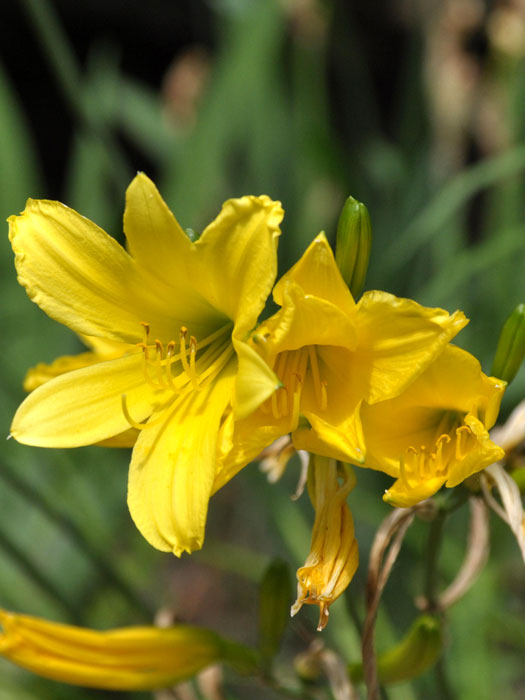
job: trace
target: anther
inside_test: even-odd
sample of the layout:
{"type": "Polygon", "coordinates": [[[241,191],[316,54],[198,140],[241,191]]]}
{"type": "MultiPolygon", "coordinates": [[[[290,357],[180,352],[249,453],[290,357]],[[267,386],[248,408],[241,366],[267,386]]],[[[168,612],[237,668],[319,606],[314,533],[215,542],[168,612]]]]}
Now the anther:
{"type": "Polygon", "coordinates": [[[144,341],[147,343],[150,331],[150,324],[145,322],[140,322],[140,325],[143,326],[143,333],[144,341]]]}

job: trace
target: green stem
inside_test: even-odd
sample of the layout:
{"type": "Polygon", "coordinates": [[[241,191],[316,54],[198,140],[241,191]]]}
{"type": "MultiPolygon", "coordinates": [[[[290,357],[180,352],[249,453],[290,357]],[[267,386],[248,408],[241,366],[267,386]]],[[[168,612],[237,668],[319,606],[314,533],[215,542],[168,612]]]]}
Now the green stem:
{"type": "Polygon", "coordinates": [[[50,520],[55,523],[61,531],[66,533],[70,540],[86,555],[105,582],[117,589],[133,608],[140,613],[143,618],[150,621],[154,614],[147,604],[129,585],[125,579],[97,550],[86,538],[78,526],[47,500],[35,489],[18,476],[13,473],[7,464],[3,464],[0,470],[0,476],[7,484],[38,509],[50,520]]]}
{"type": "Polygon", "coordinates": [[[471,494],[466,488],[460,486],[447,493],[442,497],[438,496],[433,500],[437,506],[437,512],[435,518],[431,523],[428,537],[425,560],[424,594],[427,599],[430,610],[434,609],[436,604],[436,595],[438,572],[437,567],[442,541],[444,524],[448,515],[459,508],[467,502],[471,494]]]}
{"type": "Polygon", "coordinates": [[[434,670],[434,674],[436,681],[436,685],[440,700],[454,700],[455,696],[451,688],[446,674],[446,670],[444,658],[442,656],[437,662],[434,670]]]}
{"type": "Polygon", "coordinates": [[[440,509],[431,523],[427,542],[424,591],[425,596],[428,602],[428,606],[430,610],[435,609],[436,600],[437,578],[437,567],[443,532],[443,526],[448,512],[440,509]]]}

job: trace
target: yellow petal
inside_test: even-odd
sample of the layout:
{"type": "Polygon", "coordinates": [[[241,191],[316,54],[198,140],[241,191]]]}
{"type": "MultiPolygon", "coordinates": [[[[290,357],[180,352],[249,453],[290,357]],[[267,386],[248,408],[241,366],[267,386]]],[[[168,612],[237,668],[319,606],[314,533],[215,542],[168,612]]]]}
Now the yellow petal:
{"type": "Polygon", "coordinates": [[[179,225],[152,182],[142,173],[133,180],[127,192],[124,225],[131,253],[139,264],[135,284],[141,291],[132,290],[134,303],[155,334],[164,335],[162,317],[171,319],[171,327],[188,326],[191,333],[197,337],[209,334],[229,319],[236,322],[236,335],[242,339],[254,325],[274,282],[277,269],[276,249],[280,223],[283,213],[281,206],[267,197],[246,197],[226,201],[218,217],[204,231],[194,244],[179,225]]]}
{"type": "Polygon", "coordinates": [[[145,382],[142,367],[142,353],[137,353],[100,363],[64,374],[46,383],[31,393],[22,404],[15,415],[10,433],[20,442],[31,445],[60,448],[93,444],[128,430],[130,426],[122,411],[122,394],[126,395],[130,412],[136,421],[142,421],[150,415],[155,405],[169,397],[166,393],[156,391],[145,382]]]}
{"type": "Polygon", "coordinates": [[[464,420],[464,424],[469,427],[476,439],[477,443],[462,459],[455,462],[450,467],[446,484],[447,487],[454,487],[473,474],[504,458],[505,452],[502,448],[493,443],[488,432],[480,421],[473,414],[468,414],[464,420]]]}
{"type": "Polygon", "coordinates": [[[274,289],[273,295],[276,303],[282,306],[284,302],[284,288],[291,281],[300,287],[304,294],[314,296],[332,303],[344,313],[351,314],[355,307],[355,303],[349,290],[341,275],[330,246],[324,233],[320,233],[314,240],[297,263],[279,280],[274,289]]]}
{"type": "Polygon", "coordinates": [[[398,479],[391,488],[386,491],[383,497],[383,500],[393,506],[403,508],[410,507],[435,494],[446,481],[446,477],[433,477],[421,481],[414,485],[408,486],[402,479],[398,479]]]}
{"type": "Polygon", "coordinates": [[[122,342],[107,338],[92,336],[80,335],[81,341],[95,354],[101,359],[108,359],[120,356],[125,352],[129,352],[134,346],[130,346],[129,348],[123,348],[122,342]]]}
{"type": "Polygon", "coordinates": [[[210,301],[216,309],[235,322],[235,336],[241,339],[253,328],[270,292],[277,273],[277,244],[280,233],[279,225],[284,213],[279,203],[264,195],[259,197],[249,196],[226,201],[218,217],[205,229],[195,245],[203,273],[199,281],[199,288],[204,297],[210,301]]]}
{"type": "Polygon", "coordinates": [[[249,415],[279,387],[279,381],[274,373],[263,359],[250,346],[240,341],[234,341],[238,359],[238,369],[236,379],[234,402],[235,419],[242,419],[249,415]]]}
{"type": "Polygon", "coordinates": [[[365,446],[360,416],[360,407],[362,399],[362,383],[358,381],[352,368],[353,353],[341,347],[321,346],[317,348],[320,375],[324,380],[327,399],[325,406],[320,405],[312,382],[307,381],[303,390],[301,405],[301,412],[308,421],[311,427],[306,429],[301,422],[293,434],[293,439],[296,449],[303,449],[320,455],[358,464],[364,462],[365,446]]]}
{"type": "Polygon", "coordinates": [[[256,346],[265,357],[274,357],[277,352],[292,350],[311,345],[321,346],[326,345],[339,346],[352,349],[356,346],[356,332],[354,324],[355,313],[349,316],[337,306],[326,300],[304,293],[301,287],[290,280],[282,289],[283,308],[257,328],[255,335],[256,346]]]}
{"type": "MultiPolygon", "coordinates": [[[[279,437],[288,432],[286,420],[275,421],[272,416],[264,413],[260,409],[243,420],[236,421],[228,427],[233,428],[228,440],[224,440],[219,451],[218,466],[213,486],[212,492],[215,493],[227,483],[245,466],[256,459],[263,449],[270,445],[279,437]]],[[[224,425],[220,431],[223,432],[224,425]]]]}
{"type": "Polygon", "coordinates": [[[174,283],[174,268],[180,260],[192,256],[192,243],[162,198],[153,182],[143,173],[138,173],[126,191],[126,204],[124,216],[124,228],[130,252],[140,265],[156,276],[160,276],[167,283],[174,283]]]}
{"type": "Polygon", "coordinates": [[[28,200],[25,211],[19,216],[10,216],[10,239],[14,250],[19,282],[25,287],[30,298],[50,316],[81,334],[104,336],[127,342],[135,342],[140,339],[139,321],[129,303],[128,284],[133,272],[133,261],[119,244],[93,223],[66,206],[56,202],[41,200],[28,200]]]}
{"type": "Polygon", "coordinates": [[[411,300],[398,298],[385,292],[373,291],[364,294],[358,304],[355,320],[359,340],[354,363],[360,374],[367,377],[368,384],[367,401],[373,403],[395,396],[405,389],[416,377],[423,372],[442,351],[446,345],[468,322],[463,313],[458,311],[451,315],[442,309],[424,307],[411,300]]]}
{"type": "Polygon", "coordinates": [[[506,385],[503,381],[485,375],[478,360],[468,352],[450,344],[437,359],[429,366],[421,382],[416,382],[407,395],[413,401],[429,407],[441,408],[446,406],[450,410],[455,410],[468,413],[475,404],[477,416],[488,430],[494,425],[506,385]]]}
{"type": "Polygon", "coordinates": [[[195,246],[180,226],[153,183],[145,174],[139,172],[126,191],[126,206],[124,216],[124,229],[130,251],[138,264],[130,293],[130,303],[137,309],[136,314],[149,324],[152,337],[164,338],[168,342],[176,337],[182,325],[189,326],[189,332],[197,337],[205,337],[229,320],[213,306],[213,300],[205,299],[201,292],[201,280],[210,272],[203,267],[201,258],[195,246]]]}
{"type": "Polygon", "coordinates": [[[71,371],[95,364],[101,360],[95,353],[87,352],[71,356],[63,356],[56,359],[50,364],[44,363],[40,363],[28,371],[24,379],[23,387],[26,392],[30,392],[54,378],[71,371]]]}
{"type": "Polygon", "coordinates": [[[135,445],[140,431],[134,428],[129,428],[129,429],[112,437],[100,441],[96,444],[102,447],[131,448],[135,445]]]}
{"type": "Polygon", "coordinates": [[[159,415],[153,415],[151,421],[160,421],[155,427],[143,429],[134,448],[130,469],[128,491],[128,504],[132,518],[144,537],[155,547],[163,551],[171,551],[179,557],[183,551],[191,552],[202,547],[208,504],[216,472],[216,455],[219,425],[222,417],[232,397],[236,364],[232,361],[209,387],[182,397],[172,406],[159,415]]]}

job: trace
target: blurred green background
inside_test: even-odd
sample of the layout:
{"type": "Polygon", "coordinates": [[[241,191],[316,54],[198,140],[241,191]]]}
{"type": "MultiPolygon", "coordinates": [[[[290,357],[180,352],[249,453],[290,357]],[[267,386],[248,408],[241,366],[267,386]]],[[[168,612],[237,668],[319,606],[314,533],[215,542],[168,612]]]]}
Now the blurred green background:
{"type": "MultiPolygon", "coordinates": [[[[525,301],[525,8],[521,1],[445,0],[441,2],[313,0],[77,0],[22,0],[1,5],[3,61],[0,65],[0,212],[4,218],[23,209],[27,196],[62,200],[122,240],[124,190],[138,169],[151,176],[183,226],[201,230],[229,196],[264,193],[281,200],[286,212],[279,252],[281,272],[294,262],[321,229],[333,240],[339,210],[349,193],[365,203],[372,215],[374,241],[366,289],[378,288],[450,311],[460,307],[471,320],[456,342],[477,355],[489,373],[499,330],[515,304],[525,301]]],[[[32,449],[8,441],[0,457],[0,605],[9,609],[102,628],[151,621],[158,608],[173,609],[177,620],[204,624],[239,640],[255,643],[258,583],[266,565],[274,556],[283,555],[294,570],[307,556],[313,514],[306,497],[291,503],[299,468],[294,463],[278,486],[269,486],[255,464],[247,468],[212,500],[204,551],[180,560],[153,550],[136,531],[125,504],[128,451],[93,448],[70,451],[32,449]]],[[[525,571],[510,530],[492,517],[492,554],[482,577],[449,616],[444,667],[455,698],[525,698],[525,571]]],[[[23,394],[21,382],[29,366],[80,350],[78,339],[40,313],[17,284],[6,229],[0,248],[2,310],[0,420],[4,436],[23,394]]],[[[377,628],[377,646],[384,649],[403,634],[416,614],[413,599],[423,588],[422,553],[428,526],[420,521],[412,527],[387,589],[377,628]]],[[[362,619],[367,553],[377,526],[390,510],[379,498],[390,479],[360,470],[358,488],[350,498],[363,563],[347,594],[362,619]]],[[[118,697],[116,693],[71,688],[39,679],[2,662],[0,666],[0,700],[118,697]]],[[[344,600],[334,605],[325,638],[346,660],[359,658],[358,638],[344,600]]],[[[467,522],[460,512],[448,523],[441,567],[444,581],[451,581],[462,560],[467,522]]],[[[282,667],[314,637],[316,611],[303,609],[291,624],[279,662],[282,667]]],[[[387,690],[390,699],[440,698],[432,672],[420,680],[387,690]]],[[[280,695],[232,677],[227,698],[272,698],[280,695]]],[[[525,394],[523,369],[504,398],[503,418],[525,394]]]]}

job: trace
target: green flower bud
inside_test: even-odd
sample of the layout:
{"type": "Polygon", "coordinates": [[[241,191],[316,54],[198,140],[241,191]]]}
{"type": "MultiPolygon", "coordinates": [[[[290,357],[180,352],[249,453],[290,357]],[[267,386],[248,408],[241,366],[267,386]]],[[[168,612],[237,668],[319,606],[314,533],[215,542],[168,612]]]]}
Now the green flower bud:
{"type": "Polygon", "coordinates": [[[510,315],[504,325],[500,334],[498,344],[492,369],[492,375],[505,381],[510,383],[517,373],[521,365],[525,352],[525,304],[519,304],[510,315]]]}
{"type": "Polygon", "coordinates": [[[368,266],[371,248],[372,235],[370,217],[366,206],[352,197],[348,197],[342,210],[337,227],[336,242],[336,261],[342,275],[355,299],[359,296],[363,288],[368,266]]]}
{"type": "Polygon", "coordinates": [[[260,587],[259,620],[259,648],[264,668],[269,670],[273,658],[278,652],[282,636],[290,616],[291,592],[291,580],[288,566],[284,561],[276,559],[268,567],[262,579],[260,587]]]}
{"type": "MultiPolygon", "coordinates": [[[[441,622],[439,618],[429,615],[421,615],[416,619],[403,639],[391,649],[378,656],[377,665],[378,676],[381,683],[390,684],[408,681],[420,676],[436,663],[442,652],[443,639],[441,622]]],[[[361,662],[349,665],[349,674],[352,682],[359,682],[363,680],[363,667],[361,662]]]]}

